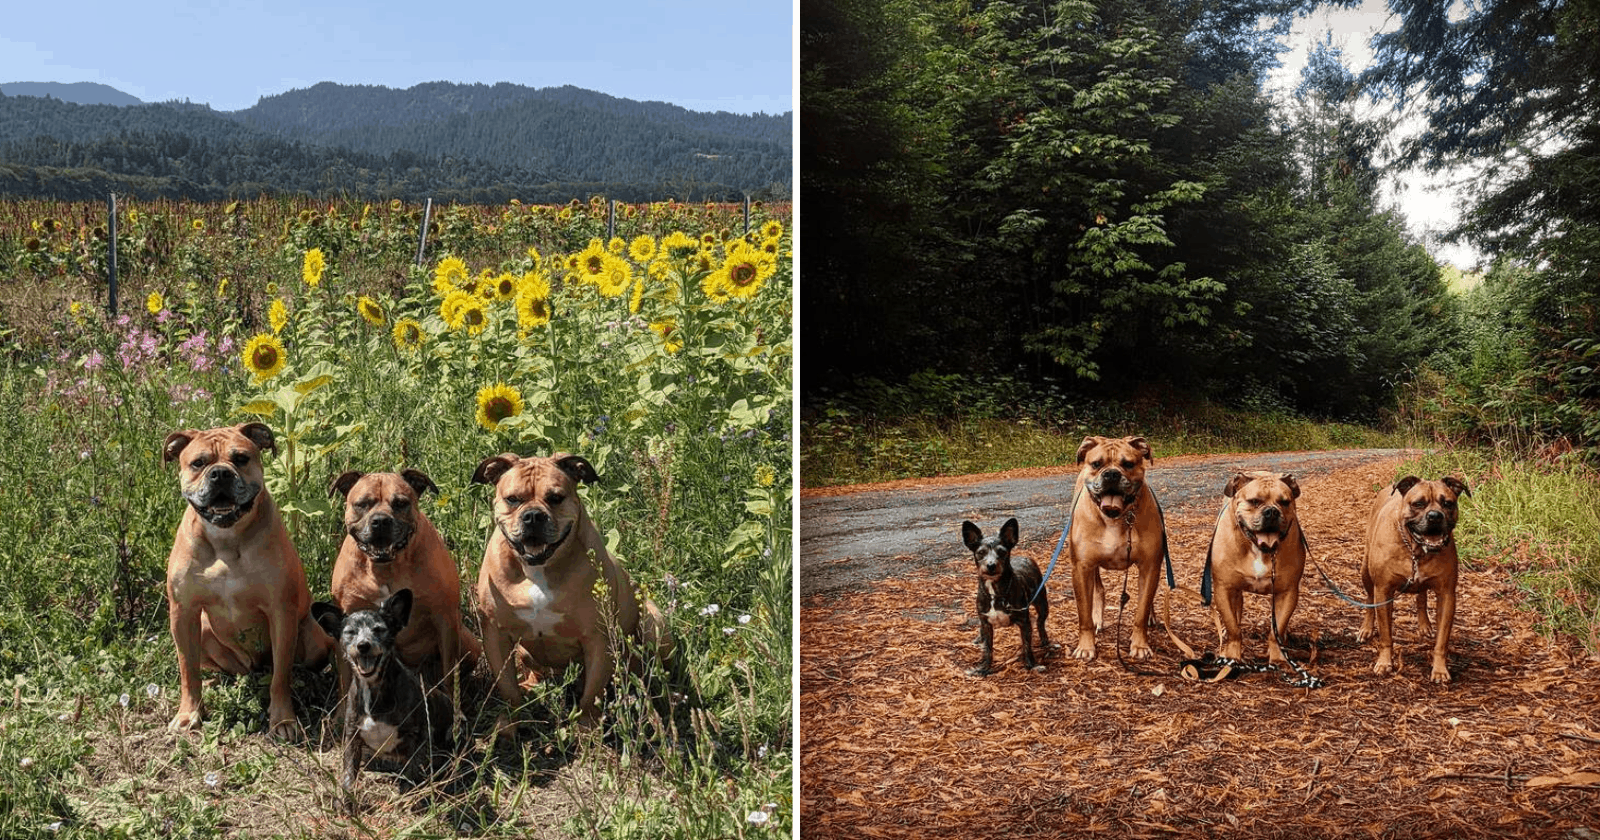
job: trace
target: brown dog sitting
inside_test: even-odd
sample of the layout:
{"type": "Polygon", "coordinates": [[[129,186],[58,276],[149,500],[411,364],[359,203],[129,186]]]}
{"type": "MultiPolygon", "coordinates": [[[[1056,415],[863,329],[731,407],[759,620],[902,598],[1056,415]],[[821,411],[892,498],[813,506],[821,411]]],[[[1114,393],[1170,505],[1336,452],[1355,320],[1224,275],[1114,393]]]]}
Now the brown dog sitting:
{"type": "Polygon", "coordinates": [[[234,427],[173,432],[164,440],[163,462],[178,462],[182,495],[187,503],[166,568],[171,633],[176,644],[180,685],[180,705],[168,728],[175,731],[198,729],[203,713],[199,672],[203,668],[241,675],[270,666],[268,730],[276,738],[298,737],[302,730],[294,715],[290,693],[291,666],[297,662],[321,669],[335,643],[310,616],[311,601],[303,566],[264,482],[261,452],[276,449],[273,433],[265,424],[253,422],[234,427]]]}
{"type": "Polygon", "coordinates": [[[598,721],[598,700],[615,672],[615,655],[625,637],[636,641],[642,650],[666,659],[673,647],[663,615],[652,601],[638,597],[628,574],[611,555],[577,492],[577,485],[600,480],[585,457],[561,453],[543,459],[506,453],[484,459],[473,474],[473,482],[494,485],[493,526],[476,586],[485,650],[500,696],[515,710],[522,698],[512,660],[519,646],[540,669],[558,670],[577,660],[584,666],[579,722],[586,727],[598,721]]]}
{"type": "Polygon", "coordinates": [[[1104,625],[1104,589],[1099,570],[1123,571],[1134,565],[1139,570],[1139,585],[1128,653],[1137,660],[1153,656],[1147,635],[1164,552],[1164,533],[1158,505],[1144,479],[1147,466],[1154,459],[1144,437],[1110,438],[1094,436],[1084,438],[1076,455],[1081,468],[1074,493],[1075,503],[1070,520],[1070,558],[1078,617],[1079,640],[1072,656],[1088,661],[1096,657],[1095,635],[1104,625]]]}
{"type": "Polygon", "coordinates": [[[1288,662],[1277,639],[1287,637],[1287,629],[1296,605],[1307,552],[1295,505],[1301,490],[1293,476],[1255,472],[1238,474],[1229,479],[1223,490],[1228,500],[1220,516],[1208,556],[1208,570],[1215,584],[1221,657],[1238,661],[1242,656],[1242,612],[1245,592],[1271,597],[1275,625],[1270,622],[1267,643],[1269,663],[1286,666],[1288,662]]]}
{"type": "Polygon", "coordinates": [[[1416,593],[1419,634],[1425,639],[1433,632],[1428,620],[1426,594],[1431,590],[1436,594],[1437,632],[1433,648],[1430,679],[1437,684],[1451,681],[1446,659],[1455,611],[1459,559],[1452,533],[1458,519],[1458,497],[1471,495],[1465,482],[1452,476],[1430,481],[1409,475],[1378,493],[1369,526],[1362,579],[1368,601],[1383,605],[1367,611],[1358,635],[1360,642],[1372,638],[1376,629],[1379,652],[1373,670],[1380,675],[1395,671],[1392,634],[1392,600],[1405,593],[1416,593]]]}
{"type": "MultiPolygon", "coordinates": [[[[481,644],[462,623],[460,572],[440,536],[417,504],[423,492],[438,489],[425,473],[409,469],[398,474],[345,472],[333,480],[329,492],[345,496],[344,538],[332,573],[332,596],[342,614],[377,609],[381,602],[405,588],[412,592],[407,621],[396,642],[398,658],[409,667],[420,670],[431,686],[450,674],[470,673],[481,655],[481,644]]],[[[347,688],[348,673],[341,667],[341,680],[347,688]]]]}

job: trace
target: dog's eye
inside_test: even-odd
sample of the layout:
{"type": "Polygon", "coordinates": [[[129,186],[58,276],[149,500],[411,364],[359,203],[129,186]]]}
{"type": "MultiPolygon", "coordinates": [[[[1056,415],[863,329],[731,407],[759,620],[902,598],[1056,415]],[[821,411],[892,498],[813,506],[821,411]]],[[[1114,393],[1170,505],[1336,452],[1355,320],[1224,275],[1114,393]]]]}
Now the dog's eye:
{"type": "Polygon", "coordinates": [[[503,498],[507,505],[511,507],[519,507],[523,502],[523,498],[516,496],[507,496],[503,498]]]}
{"type": "Polygon", "coordinates": [[[1121,466],[1125,469],[1130,470],[1137,466],[1137,462],[1130,459],[1125,459],[1121,461],[1121,466]]]}
{"type": "Polygon", "coordinates": [[[553,506],[560,505],[565,500],[566,496],[561,493],[551,493],[546,496],[546,501],[548,505],[553,506]]]}
{"type": "Polygon", "coordinates": [[[245,453],[239,452],[232,455],[230,461],[236,466],[242,467],[248,463],[250,459],[249,455],[245,453]]]}
{"type": "Polygon", "coordinates": [[[190,462],[191,469],[198,470],[202,469],[206,464],[207,462],[205,458],[201,457],[202,458],[197,458],[190,462]]]}
{"type": "Polygon", "coordinates": [[[1096,470],[1101,469],[1104,464],[1104,460],[1097,459],[1090,462],[1090,467],[1096,470]]]}
{"type": "Polygon", "coordinates": [[[1458,504],[1453,500],[1441,500],[1441,506],[1447,509],[1454,509],[1458,504]]]}
{"type": "Polygon", "coordinates": [[[397,510],[401,510],[410,506],[411,500],[407,497],[401,496],[394,499],[391,504],[392,507],[397,510]]]}
{"type": "Polygon", "coordinates": [[[371,507],[373,501],[369,498],[363,498],[352,501],[352,507],[361,510],[371,507]]]}

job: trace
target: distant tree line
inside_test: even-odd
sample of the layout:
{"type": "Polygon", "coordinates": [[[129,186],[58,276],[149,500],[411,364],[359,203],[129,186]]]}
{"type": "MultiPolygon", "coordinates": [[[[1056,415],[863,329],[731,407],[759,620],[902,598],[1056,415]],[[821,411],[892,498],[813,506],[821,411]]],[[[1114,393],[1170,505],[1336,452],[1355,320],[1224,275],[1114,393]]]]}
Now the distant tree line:
{"type": "Polygon", "coordinates": [[[327,84],[264,99],[254,108],[227,114],[196,105],[81,106],[41,97],[0,95],[0,162],[9,166],[0,187],[8,195],[62,195],[91,182],[123,182],[135,193],[206,198],[285,192],[410,199],[563,201],[602,192],[621,200],[787,198],[792,177],[788,116],[703,115],[660,103],[633,103],[573,88],[542,91],[517,86],[449,85],[440,83],[403,91],[327,84]]]}
{"type": "Polygon", "coordinates": [[[1455,301],[1435,260],[1379,198],[1379,147],[1388,125],[1356,109],[1357,81],[1328,44],[1319,46],[1290,104],[1275,103],[1262,88],[1293,14],[1314,4],[1291,0],[1125,0],[1029,2],[946,0],[802,0],[801,168],[806,240],[804,268],[805,390],[841,387],[862,376],[903,377],[924,367],[1067,382],[1076,393],[1112,396],[1174,387],[1235,402],[1336,417],[1374,418],[1430,359],[1458,351],[1462,342],[1455,301]]]}

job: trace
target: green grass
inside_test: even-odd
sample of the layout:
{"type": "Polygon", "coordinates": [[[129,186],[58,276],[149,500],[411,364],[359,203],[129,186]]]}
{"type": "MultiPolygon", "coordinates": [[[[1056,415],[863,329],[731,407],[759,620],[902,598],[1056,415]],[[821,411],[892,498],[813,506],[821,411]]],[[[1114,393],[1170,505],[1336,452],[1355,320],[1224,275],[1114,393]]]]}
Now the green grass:
{"type": "MultiPolygon", "coordinates": [[[[646,284],[635,316],[628,295],[610,299],[555,272],[552,323],[522,331],[510,302],[491,303],[480,334],[445,327],[430,277],[362,253],[355,230],[287,223],[277,256],[251,255],[227,289],[153,269],[147,281],[163,290],[167,315],[146,313],[141,296],[125,321],[106,321],[90,308],[73,317],[44,274],[6,305],[0,361],[0,837],[441,836],[732,837],[788,832],[794,821],[791,644],[789,271],[781,266],[752,301],[713,302],[700,289],[708,269],[686,258],[646,284]],[[638,678],[619,674],[602,731],[585,735],[572,727],[571,668],[529,694],[520,742],[489,738],[499,705],[480,679],[462,695],[472,740],[459,754],[458,780],[404,792],[384,773],[364,773],[353,810],[336,791],[338,755],[325,715],[335,699],[331,672],[296,674],[296,707],[311,737],[300,745],[278,745],[264,738],[265,679],[219,677],[204,689],[208,717],[198,737],[174,737],[165,728],[176,707],[176,661],[167,625],[163,569],[184,504],[158,450],[168,432],[254,420],[273,427],[280,450],[267,458],[268,487],[283,508],[315,598],[327,599],[341,513],[328,483],[343,470],[421,469],[441,488],[421,502],[459,563],[465,590],[475,581],[490,523],[490,491],[469,481],[477,462],[497,452],[585,454],[603,479],[582,492],[591,515],[638,585],[663,607],[678,643],[677,661],[638,678]],[[260,383],[240,369],[239,346],[266,328],[266,302],[283,297],[292,315],[280,335],[289,365],[260,383]],[[397,350],[386,325],[369,325],[354,313],[360,294],[383,302],[387,321],[413,316],[430,335],[420,351],[397,350]],[[474,421],[478,389],[496,382],[518,388],[524,409],[490,430],[474,421]],[[315,288],[300,280],[300,257],[311,239],[330,250],[330,271],[315,288]]],[[[590,226],[551,240],[552,221],[537,230],[476,227],[469,266],[519,274],[534,270],[528,244],[550,259],[583,247],[590,226]]]]}
{"type": "Polygon", "coordinates": [[[1191,454],[1404,447],[1413,439],[1406,434],[1341,423],[1318,422],[1285,414],[1229,410],[1210,403],[1189,401],[1180,408],[1112,408],[1104,406],[1064,416],[1038,416],[1043,412],[1020,412],[1016,420],[989,417],[945,418],[914,416],[881,419],[860,410],[833,404],[802,423],[801,484],[807,488],[908,478],[993,472],[1016,468],[1074,465],[1078,447],[1085,435],[1145,435],[1157,458],[1191,454]]]}

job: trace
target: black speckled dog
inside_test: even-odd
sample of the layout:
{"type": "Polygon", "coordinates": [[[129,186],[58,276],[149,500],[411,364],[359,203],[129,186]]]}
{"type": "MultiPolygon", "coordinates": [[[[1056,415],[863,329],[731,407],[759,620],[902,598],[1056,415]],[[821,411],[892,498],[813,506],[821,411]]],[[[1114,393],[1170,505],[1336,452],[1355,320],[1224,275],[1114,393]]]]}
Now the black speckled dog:
{"type": "Polygon", "coordinates": [[[311,606],[311,614],[334,639],[352,674],[344,704],[343,735],[345,742],[341,783],[347,792],[352,789],[369,752],[373,757],[403,763],[402,773],[409,781],[418,782],[418,771],[425,766],[431,774],[438,766],[438,760],[451,752],[452,710],[450,700],[437,692],[425,692],[418,674],[401,661],[395,641],[410,619],[413,596],[411,589],[402,589],[382,601],[377,608],[344,614],[334,605],[320,601],[311,606]]]}
{"type": "Polygon", "coordinates": [[[1051,649],[1045,626],[1048,613],[1048,593],[1041,590],[1042,574],[1033,559],[1012,556],[1012,549],[1017,545],[1019,527],[1016,518],[1010,518],[1001,528],[998,536],[985,538],[980,528],[968,520],[962,523],[963,542],[972,551],[978,577],[977,610],[981,623],[982,663],[967,673],[982,677],[992,672],[994,627],[1016,625],[1021,633],[1023,666],[1042,673],[1045,667],[1036,662],[1032,640],[1033,623],[1029,609],[1031,599],[1036,614],[1041,659],[1048,656],[1051,649]]]}

